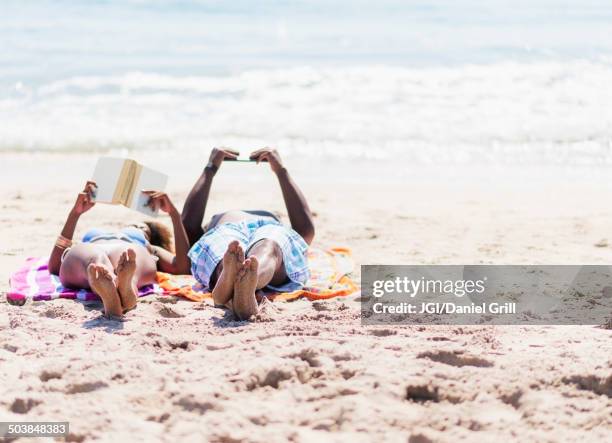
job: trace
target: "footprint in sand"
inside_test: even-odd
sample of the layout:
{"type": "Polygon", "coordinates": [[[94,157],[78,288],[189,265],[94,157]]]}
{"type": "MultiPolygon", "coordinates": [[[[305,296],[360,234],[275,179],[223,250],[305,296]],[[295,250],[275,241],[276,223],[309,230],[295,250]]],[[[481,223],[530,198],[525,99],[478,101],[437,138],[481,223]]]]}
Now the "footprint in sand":
{"type": "Polygon", "coordinates": [[[373,329],[369,331],[369,334],[378,337],[385,337],[398,334],[397,333],[397,331],[390,329],[373,329]]]}
{"type": "Polygon", "coordinates": [[[606,377],[602,376],[601,377],[593,374],[581,374],[562,378],[563,383],[576,386],[578,389],[590,391],[598,395],[603,395],[612,398],[612,374],[606,377]]]}
{"type": "Polygon", "coordinates": [[[62,373],[60,370],[50,369],[45,369],[44,371],[43,369],[39,375],[39,379],[43,382],[46,382],[53,379],[61,379],[62,377],[62,373]]]}
{"type": "Polygon", "coordinates": [[[104,388],[108,387],[107,383],[100,381],[96,381],[94,382],[89,382],[77,383],[69,385],[66,389],[65,394],[75,394],[88,393],[104,388]]]}
{"type": "Polygon", "coordinates": [[[158,312],[162,317],[167,318],[178,318],[185,317],[185,314],[184,314],[179,310],[174,307],[166,305],[163,305],[158,308],[158,312]]]}
{"type": "Polygon", "coordinates": [[[23,398],[16,398],[11,405],[10,409],[13,413],[20,414],[26,414],[33,408],[38,405],[42,403],[42,401],[30,398],[25,399],[23,398]]]}
{"type": "Polygon", "coordinates": [[[416,358],[423,358],[456,367],[470,366],[479,367],[490,367],[494,366],[493,362],[479,357],[469,355],[458,351],[453,352],[449,351],[440,350],[436,351],[428,351],[418,354],[416,358]]]}

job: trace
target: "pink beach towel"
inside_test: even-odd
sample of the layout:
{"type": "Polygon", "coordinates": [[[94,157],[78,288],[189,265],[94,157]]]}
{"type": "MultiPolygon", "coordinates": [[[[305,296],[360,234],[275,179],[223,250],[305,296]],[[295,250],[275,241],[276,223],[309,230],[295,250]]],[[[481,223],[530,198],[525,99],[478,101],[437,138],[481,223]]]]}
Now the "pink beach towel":
{"type": "MultiPolygon", "coordinates": [[[[75,299],[87,301],[90,300],[99,300],[99,298],[95,293],[82,289],[81,290],[65,288],[61,283],[58,276],[50,274],[48,270],[48,258],[29,258],[21,268],[10,277],[10,288],[6,298],[10,301],[31,300],[37,301],[50,300],[60,298],[75,299]]],[[[142,296],[154,293],[163,293],[157,284],[143,287],[139,291],[139,296],[142,296]]]]}

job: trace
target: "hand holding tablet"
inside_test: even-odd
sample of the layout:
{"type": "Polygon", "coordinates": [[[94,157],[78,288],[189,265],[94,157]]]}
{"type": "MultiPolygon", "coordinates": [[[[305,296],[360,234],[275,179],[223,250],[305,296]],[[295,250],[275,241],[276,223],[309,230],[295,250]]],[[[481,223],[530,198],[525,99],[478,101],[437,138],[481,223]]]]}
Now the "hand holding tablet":
{"type": "MultiPolygon", "coordinates": [[[[224,161],[238,162],[253,163],[258,163],[258,161],[247,156],[237,156],[236,158],[228,157],[224,158],[224,161]]],[[[260,163],[262,161],[268,161],[265,159],[261,160],[260,159],[260,163]]]]}

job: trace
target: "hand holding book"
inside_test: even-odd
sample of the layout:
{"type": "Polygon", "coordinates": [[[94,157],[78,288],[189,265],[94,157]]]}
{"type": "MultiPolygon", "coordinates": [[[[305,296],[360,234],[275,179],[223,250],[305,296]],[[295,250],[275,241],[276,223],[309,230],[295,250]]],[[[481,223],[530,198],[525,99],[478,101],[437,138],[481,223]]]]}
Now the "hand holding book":
{"type": "Polygon", "coordinates": [[[168,195],[164,192],[157,191],[151,190],[143,190],[142,193],[149,197],[149,201],[144,205],[156,212],[159,210],[169,214],[177,213],[178,212],[176,208],[170,199],[168,195]]]}
{"type": "Polygon", "coordinates": [[[142,189],[154,189],[159,192],[164,189],[168,179],[166,175],[146,167],[131,159],[103,157],[99,159],[94,172],[94,180],[96,187],[94,198],[96,202],[115,204],[121,204],[129,208],[151,216],[156,216],[158,211],[147,205],[151,196],[142,193],[142,189]]]}
{"type": "Polygon", "coordinates": [[[91,181],[88,181],[85,186],[82,192],[78,194],[74,205],[72,211],[75,215],[79,216],[91,209],[95,204],[95,194],[97,186],[95,182],[91,181]]]}

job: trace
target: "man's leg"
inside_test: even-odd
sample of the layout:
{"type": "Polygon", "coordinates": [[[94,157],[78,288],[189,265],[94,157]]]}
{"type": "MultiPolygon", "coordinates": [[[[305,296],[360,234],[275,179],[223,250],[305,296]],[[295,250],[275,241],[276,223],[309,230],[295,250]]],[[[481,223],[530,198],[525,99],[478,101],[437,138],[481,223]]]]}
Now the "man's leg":
{"type": "Polygon", "coordinates": [[[282,251],[280,247],[275,241],[268,239],[263,239],[254,244],[247,253],[247,258],[256,257],[258,264],[256,289],[261,289],[270,284],[274,286],[280,286],[286,281],[287,277],[285,270],[282,251]]]}
{"type": "Polygon", "coordinates": [[[229,244],[221,262],[217,266],[221,268],[219,276],[214,285],[212,292],[214,303],[217,305],[225,305],[232,299],[234,291],[234,282],[237,274],[245,259],[244,252],[238,241],[234,240],[229,244]]]}
{"type": "Polygon", "coordinates": [[[264,239],[252,246],[248,252],[247,258],[238,270],[234,284],[234,296],[232,302],[232,308],[237,317],[241,319],[247,319],[258,312],[258,306],[255,294],[255,290],[263,288],[269,284],[275,285],[279,285],[285,282],[287,277],[284,267],[282,252],[277,243],[268,239],[264,239]]]}

